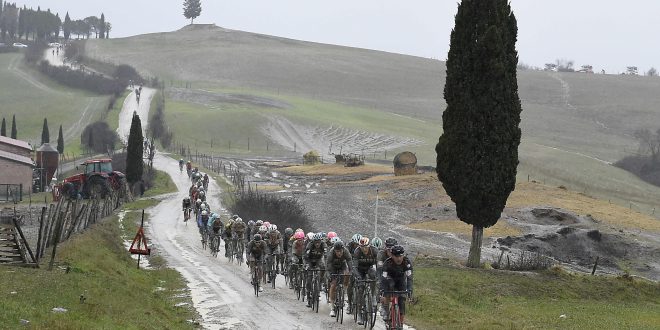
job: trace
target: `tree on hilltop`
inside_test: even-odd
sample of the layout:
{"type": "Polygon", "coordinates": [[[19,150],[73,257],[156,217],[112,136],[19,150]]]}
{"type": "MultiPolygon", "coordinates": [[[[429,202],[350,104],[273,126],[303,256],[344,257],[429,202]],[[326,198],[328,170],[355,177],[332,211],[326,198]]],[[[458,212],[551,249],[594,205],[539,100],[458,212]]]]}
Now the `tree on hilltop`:
{"type": "Polygon", "coordinates": [[[105,37],[106,31],[106,23],[104,14],[102,13],[99,23],[98,28],[99,37],[102,39],[106,38],[105,37]]]}
{"type": "Polygon", "coordinates": [[[201,0],[184,0],[184,17],[191,19],[191,24],[193,24],[194,19],[200,16],[202,10],[201,5],[201,0]]]}
{"type": "Polygon", "coordinates": [[[65,18],[62,28],[65,40],[69,40],[71,34],[72,26],[72,22],[70,18],[69,14],[67,11],[65,18]]]}
{"type": "Polygon", "coordinates": [[[447,193],[456,205],[457,214],[460,220],[472,226],[472,238],[467,265],[471,267],[478,267],[480,263],[483,229],[493,226],[500,218],[508,197],[515,187],[521,131],[519,125],[522,108],[518,94],[516,65],[518,61],[515,45],[517,38],[517,22],[507,0],[463,0],[459,5],[450,39],[450,48],[446,64],[446,83],[444,89],[444,96],[447,106],[443,114],[443,133],[436,146],[437,160],[437,175],[447,193]]]}

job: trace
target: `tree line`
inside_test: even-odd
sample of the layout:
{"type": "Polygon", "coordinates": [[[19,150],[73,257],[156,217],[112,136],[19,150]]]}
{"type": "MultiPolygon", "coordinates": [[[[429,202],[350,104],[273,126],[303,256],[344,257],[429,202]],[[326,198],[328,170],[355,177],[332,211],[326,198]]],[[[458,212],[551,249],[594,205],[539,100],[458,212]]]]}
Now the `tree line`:
{"type": "Polygon", "coordinates": [[[78,39],[85,38],[89,39],[92,34],[97,38],[109,38],[109,33],[112,28],[111,22],[106,21],[103,12],[100,17],[94,16],[90,16],[83,19],[72,20],[67,12],[63,22],[58,13],[53,14],[49,9],[42,11],[40,7],[35,10],[24,5],[21,9],[16,3],[0,2],[0,37],[3,40],[18,40],[22,39],[29,40],[53,40],[60,37],[61,30],[65,39],[69,40],[72,35],[76,35],[78,39]]]}

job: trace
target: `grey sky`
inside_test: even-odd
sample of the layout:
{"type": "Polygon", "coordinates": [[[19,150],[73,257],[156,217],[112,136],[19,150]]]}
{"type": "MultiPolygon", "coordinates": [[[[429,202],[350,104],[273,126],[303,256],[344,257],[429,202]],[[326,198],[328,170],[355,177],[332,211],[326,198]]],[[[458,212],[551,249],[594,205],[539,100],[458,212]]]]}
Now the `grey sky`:
{"type": "MultiPolygon", "coordinates": [[[[212,23],[228,28],[312,41],[374,49],[441,59],[445,59],[449,46],[449,38],[457,5],[455,0],[419,0],[405,1],[383,0],[244,0],[237,1],[220,0],[202,0],[202,14],[195,23],[212,23]]],[[[519,35],[518,48],[520,61],[535,66],[542,66],[559,58],[573,60],[578,67],[583,64],[592,64],[595,70],[605,69],[608,73],[625,71],[626,66],[634,65],[645,71],[652,67],[660,68],[660,51],[654,43],[656,31],[660,31],[660,21],[655,17],[660,11],[660,1],[642,0],[621,1],[617,0],[510,0],[518,21],[519,35]]],[[[114,26],[110,37],[120,37],[146,33],[176,30],[189,23],[182,15],[183,0],[13,0],[19,5],[48,8],[62,16],[68,11],[73,19],[103,13],[114,26]]]]}

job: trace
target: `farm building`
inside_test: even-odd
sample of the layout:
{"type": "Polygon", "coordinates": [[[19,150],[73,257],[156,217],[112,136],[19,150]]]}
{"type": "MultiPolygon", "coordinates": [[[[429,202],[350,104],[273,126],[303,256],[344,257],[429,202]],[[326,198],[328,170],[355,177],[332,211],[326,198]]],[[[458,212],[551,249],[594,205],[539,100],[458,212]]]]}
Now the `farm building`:
{"type": "Polygon", "coordinates": [[[406,151],[396,155],[393,161],[394,165],[394,172],[396,176],[408,175],[412,175],[417,174],[417,159],[414,153],[406,151]]]}
{"type": "Polygon", "coordinates": [[[23,193],[27,193],[31,187],[32,183],[33,161],[31,157],[32,148],[28,143],[23,141],[0,136],[0,201],[9,200],[8,194],[15,193],[20,189],[23,193]]]}

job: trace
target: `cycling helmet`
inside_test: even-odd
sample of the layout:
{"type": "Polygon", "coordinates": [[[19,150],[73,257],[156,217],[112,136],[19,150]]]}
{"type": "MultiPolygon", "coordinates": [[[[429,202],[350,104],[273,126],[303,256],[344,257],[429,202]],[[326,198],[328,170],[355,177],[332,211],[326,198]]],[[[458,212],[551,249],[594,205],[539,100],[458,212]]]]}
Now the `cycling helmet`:
{"type": "Polygon", "coordinates": [[[239,217],[235,219],[235,222],[238,222],[242,223],[243,222],[242,218],[239,217]]]}
{"type": "Polygon", "coordinates": [[[307,234],[307,238],[308,240],[312,240],[313,239],[315,234],[312,232],[308,232],[307,234]]]}
{"type": "Polygon", "coordinates": [[[323,239],[323,237],[322,233],[318,233],[314,234],[313,240],[315,241],[319,241],[323,239]]]}
{"type": "Polygon", "coordinates": [[[196,202],[201,204],[202,200],[198,198],[196,202]]]}
{"type": "Polygon", "coordinates": [[[344,245],[342,241],[338,241],[333,244],[334,250],[342,250],[344,249],[344,245]]]}
{"type": "Polygon", "coordinates": [[[403,247],[399,245],[395,245],[397,246],[392,247],[391,253],[395,256],[399,256],[403,255],[405,251],[403,247]]]}
{"type": "Polygon", "coordinates": [[[261,232],[265,232],[267,231],[267,227],[263,225],[259,227],[259,231],[261,232]]]}
{"type": "Polygon", "coordinates": [[[249,220],[247,224],[249,225],[247,226],[255,226],[255,222],[253,220],[249,220]]]}
{"type": "Polygon", "coordinates": [[[371,245],[378,249],[380,249],[382,247],[383,243],[381,239],[377,237],[374,237],[372,240],[371,245]]]}
{"type": "Polygon", "coordinates": [[[201,214],[203,216],[209,215],[207,214],[209,213],[205,210],[203,210],[201,214]]]}
{"type": "Polygon", "coordinates": [[[337,237],[337,236],[336,232],[330,231],[332,232],[328,232],[327,235],[328,238],[331,239],[335,237],[337,237]]]}
{"type": "Polygon", "coordinates": [[[352,242],[356,243],[360,243],[359,242],[362,237],[362,235],[358,234],[354,234],[352,237],[352,242]]]}
{"type": "Polygon", "coordinates": [[[239,218],[240,217],[236,214],[235,214],[230,218],[235,219],[239,218]]]}
{"type": "Polygon", "coordinates": [[[368,247],[370,241],[368,237],[364,236],[360,239],[359,244],[359,246],[362,247],[368,247]]]}
{"type": "Polygon", "coordinates": [[[183,162],[185,160],[181,159],[180,158],[180,162],[183,162]]]}
{"type": "Polygon", "coordinates": [[[184,201],[189,202],[190,202],[190,197],[186,197],[185,196],[184,201]]]}
{"type": "Polygon", "coordinates": [[[198,193],[202,196],[206,195],[205,194],[205,191],[202,189],[200,189],[198,193]]]}
{"type": "Polygon", "coordinates": [[[341,242],[341,239],[338,237],[333,237],[332,239],[331,237],[330,243],[334,245],[337,242],[341,242]]]}
{"type": "Polygon", "coordinates": [[[294,231],[297,232],[304,232],[303,229],[299,228],[298,228],[294,231]]]}
{"type": "Polygon", "coordinates": [[[260,241],[262,240],[262,236],[259,234],[255,234],[253,237],[254,240],[256,241],[260,241]]]}
{"type": "Polygon", "coordinates": [[[305,236],[304,232],[300,231],[302,232],[297,232],[294,234],[294,238],[297,240],[301,240],[305,238],[305,236]]]}
{"type": "Polygon", "coordinates": [[[285,230],[285,235],[290,236],[294,234],[292,233],[294,233],[292,228],[288,227],[285,230]]]}
{"type": "Polygon", "coordinates": [[[321,234],[322,238],[326,238],[327,237],[327,233],[325,232],[324,232],[319,233],[321,234]]]}
{"type": "Polygon", "coordinates": [[[391,248],[396,245],[398,244],[397,240],[391,237],[390,237],[385,240],[385,245],[387,248],[391,248]]]}
{"type": "Polygon", "coordinates": [[[271,223],[267,221],[263,222],[263,225],[267,227],[270,227],[271,225],[271,223]]]}
{"type": "Polygon", "coordinates": [[[277,226],[273,224],[272,224],[269,229],[269,230],[273,232],[276,231],[277,231],[277,226]]]}
{"type": "Polygon", "coordinates": [[[261,220],[257,220],[255,224],[258,226],[259,226],[263,225],[263,221],[261,220]]]}

